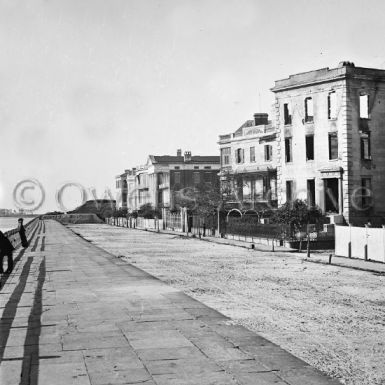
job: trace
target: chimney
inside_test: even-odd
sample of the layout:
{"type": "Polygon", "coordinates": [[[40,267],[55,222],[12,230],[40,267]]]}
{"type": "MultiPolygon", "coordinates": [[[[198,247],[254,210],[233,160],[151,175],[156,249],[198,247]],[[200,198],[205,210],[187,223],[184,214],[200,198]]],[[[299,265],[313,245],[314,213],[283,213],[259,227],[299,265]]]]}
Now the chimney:
{"type": "Polygon", "coordinates": [[[185,151],[184,156],[184,162],[190,162],[191,160],[191,151],[185,151]]]}
{"type": "Polygon", "coordinates": [[[255,113],[254,116],[254,120],[255,126],[263,125],[267,125],[268,123],[268,114],[266,113],[255,113]]]}
{"type": "Polygon", "coordinates": [[[182,150],[181,149],[177,149],[177,156],[180,157],[182,156],[182,150]]]}
{"type": "Polygon", "coordinates": [[[339,68],[344,67],[355,67],[355,64],[353,62],[347,61],[341,61],[338,66],[339,68]]]}

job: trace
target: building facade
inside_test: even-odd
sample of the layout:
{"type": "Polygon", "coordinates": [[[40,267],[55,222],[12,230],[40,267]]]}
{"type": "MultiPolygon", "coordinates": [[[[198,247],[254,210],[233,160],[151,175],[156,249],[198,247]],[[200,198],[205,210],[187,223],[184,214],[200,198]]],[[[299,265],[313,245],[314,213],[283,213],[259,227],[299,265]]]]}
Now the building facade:
{"type": "Polygon", "coordinates": [[[117,209],[127,209],[135,206],[135,180],[136,168],[131,168],[133,169],[128,169],[122,174],[117,175],[115,179],[115,195],[116,205],[117,209]]]}
{"type": "Polygon", "coordinates": [[[327,68],[293,75],[286,79],[276,81],[272,90],[275,94],[275,123],[277,138],[276,148],[278,205],[297,198],[308,200],[309,205],[317,205],[337,223],[345,221],[354,224],[361,224],[385,215],[385,201],[382,197],[385,186],[385,70],[355,67],[353,63],[343,61],[337,68],[331,69],[327,68]]]}
{"type": "Polygon", "coordinates": [[[143,204],[151,204],[154,209],[168,208],[171,209],[175,208],[175,200],[176,194],[182,193],[185,188],[194,188],[203,183],[212,185],[213,187],[218,185],[219,181],[220,160],[219,156],[193,156],[190,151],[186,151],[182,156],[182,150],[177,150],[177,155],[164,155],[160,156],[154,155],[149,155],[145,165],[129,170],[116,178],[116,185],[118,190],[122,195],[122,207],[126,207],[130,211],[138,210],[143,204]]]}
{"type": "Polygon", "coordinates": [[[268,120],[268,113],[255,114],[253,120],[248,120],[238,129],[233,133],[219,136],[219,140],[221,164],[221,170],[220,174],[222,191],[225,199],[227,208],[236,208],[242,211],[276,207],[277,201],[277,190],[276,167],[277,158],[276,151],[276,134],[275,129],[268,120]]]}

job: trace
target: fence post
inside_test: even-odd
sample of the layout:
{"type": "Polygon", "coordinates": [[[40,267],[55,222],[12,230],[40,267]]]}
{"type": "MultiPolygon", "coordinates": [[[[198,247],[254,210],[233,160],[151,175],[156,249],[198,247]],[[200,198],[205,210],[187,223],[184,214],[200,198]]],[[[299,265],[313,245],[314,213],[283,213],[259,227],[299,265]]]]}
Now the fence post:
{"type": "Polygon", "coordinates": [[[349,222],[349,235],[348,250],[348,257],[351,258],[352,258],[352,252],[351,237],[351,230],[352,226],[349,222]]]}
{"type": "Polygon", "coordinates": [[[368,235],[369,237],[368,232],[368,226],[369,225],[365,224],[365,237],[364,254],[364,258],[366,262],[368,259],[368,235]]]}
{"type": "Polygon", "coordinates": [[[384,256],[385,250],[385,225],[382,225],[383,233],[383,241],[382,254],[383,262],[385,262],[385,254],[384,256]]]}

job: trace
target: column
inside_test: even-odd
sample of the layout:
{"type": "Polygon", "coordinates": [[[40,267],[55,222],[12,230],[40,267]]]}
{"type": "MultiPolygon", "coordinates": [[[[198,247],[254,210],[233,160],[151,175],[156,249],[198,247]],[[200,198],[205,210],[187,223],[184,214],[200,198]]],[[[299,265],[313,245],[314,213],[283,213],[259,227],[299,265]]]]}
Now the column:
{"type": "Polygon", "coordinates": [[[339,214],[342,215],[343,213],[343,183],[342,185],[343,180],[342,175],[339,177],[338,184],[338,194],[339,210],[339,214]]]}

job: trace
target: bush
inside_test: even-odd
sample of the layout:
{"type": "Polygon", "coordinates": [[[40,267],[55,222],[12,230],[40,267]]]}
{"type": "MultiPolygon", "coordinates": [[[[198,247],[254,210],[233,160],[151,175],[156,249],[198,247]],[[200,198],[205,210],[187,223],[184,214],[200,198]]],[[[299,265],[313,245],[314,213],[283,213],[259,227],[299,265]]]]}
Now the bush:
{"type": "Polygon", "coordinates": [[[161,217],[161,213],[160,210],[156,209],[153,208],[151,204],[152,203],[148,203],[143,205],[139,208],[138,215],[147,219],[152,219],[156,217],[160,218],[161,217]]]}
{"type": "Polygon", "coordinates": [[[304,230],[307,224],[317,224],[322,219],[323,215],[321,211],[317,206],[309,207],[304,200],[298,199],[292,202],[287,202],[276,210],[275,214],[272,218],[273,222],[278,224],[290,226],[291,232],[294,233],[304,230]]]}

